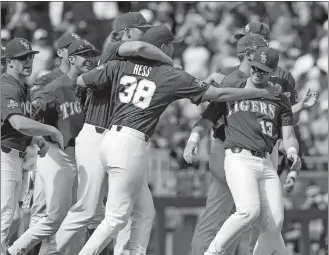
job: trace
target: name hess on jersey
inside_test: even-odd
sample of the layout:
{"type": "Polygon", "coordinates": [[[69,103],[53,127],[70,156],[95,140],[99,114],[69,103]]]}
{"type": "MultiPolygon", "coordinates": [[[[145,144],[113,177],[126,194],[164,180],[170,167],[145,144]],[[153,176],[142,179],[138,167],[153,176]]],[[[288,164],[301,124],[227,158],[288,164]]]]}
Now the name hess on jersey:
{"type": "Polygon", "coordinates": [[[227,106],[228,112],[227,117],[230,117],[231,115],[236,113],[240,111],[245,112],[249,111],[250,112],[258,112],[265,115],[271,117],[269,118],[274,119],[276,115],[275,113],[276,109],[276,106],[266,102],[254,100],[241,100],[243,101],[227,102],[227,106]]]}
{"type": "Polygon", "coordinates": [[[81,114],[82,112],[81,106],[79,100],[77,100],[73,102],[65,102],[60,105],[61,116],[63,120],[64,120],[76,114],[81,114]]]}
{"type": "Polygon", "coordinates": [[[153,68],[148,66],[135,64],[133,71],[133,74],[139,76],[147,77],[149,76],[152,69],[153,68]]]}

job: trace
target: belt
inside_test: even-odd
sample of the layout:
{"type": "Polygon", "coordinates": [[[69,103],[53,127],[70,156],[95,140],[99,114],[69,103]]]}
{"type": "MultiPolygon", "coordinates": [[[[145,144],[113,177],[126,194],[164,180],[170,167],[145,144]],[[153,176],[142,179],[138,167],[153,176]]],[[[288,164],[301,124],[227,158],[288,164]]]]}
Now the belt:
{"type": "Polygon", "coordinates": [[[24,158],[25,154],[25,152],[19,151],[15,149],[9,148],[2,145],[1,146],[1,151],[7,154],[11,153],[12,151],[17,153],[16,154],[15,156],[18,156],[20,158],[24,158]]]}
{"type": "Polygon", "coordinates": [[[103,134],[106,129],[104,128],[98,127],[96,126],[94,127],[96,132],[100,134],[103,134]]]}
{"type": "MultiPolygon", "coordinates": [[[[267,156],[267,152],[259,151],[248,150],[252,155],[260,158],[266,158],[267,156]]],[[[231,150],[234,153],[242,153],[240,152],[244,149],[243,148],[237,147],[232,147],[231,150]]]]}
{"type": "MultiPolygon", "coordinates": [[[[123,128],[127,128],[123,126],[114,125],[110,125],[109,128],[110,131],[113,128],[118,132],[122,131],[123,128]]],[[[147,135],[142,133],[142,132],[129,128],[126,129],[133,130],[134,130],[135,133],[138,133],[143,135],[144,141],[148,143],[150,139],[147,135]]],[[[129,133],[131,133],[130,131],[129,133]]]]}

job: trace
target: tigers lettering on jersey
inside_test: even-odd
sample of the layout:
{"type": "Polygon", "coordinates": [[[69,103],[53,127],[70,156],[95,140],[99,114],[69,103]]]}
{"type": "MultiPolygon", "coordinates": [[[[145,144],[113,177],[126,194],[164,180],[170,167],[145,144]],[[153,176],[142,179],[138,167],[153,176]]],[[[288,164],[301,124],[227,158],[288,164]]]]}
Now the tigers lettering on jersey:
{"type": "Polygon", "coordinates": [[[73,102],[69,102],[67,101],[63,103],[59,106],[61,112],[61,116],[60,117],[64,120],[76,114],[81,114],[82,112],[81,106],[79,100],[77,100],[73,102]]]}
{"type": "Polygon", "coordinates": [[[257,112],[265,115],[266,116],[270,117],[270,119],[274,119],[276,115],[276,112],[277,108],[272,104],[268,102],[253,100],[244,100],[240,101],[235,101],[234,103],[226,102],[228,111],[227,117],[229,118],[231,115],[236,113],[240,111],[245,112],[257,112]]]}

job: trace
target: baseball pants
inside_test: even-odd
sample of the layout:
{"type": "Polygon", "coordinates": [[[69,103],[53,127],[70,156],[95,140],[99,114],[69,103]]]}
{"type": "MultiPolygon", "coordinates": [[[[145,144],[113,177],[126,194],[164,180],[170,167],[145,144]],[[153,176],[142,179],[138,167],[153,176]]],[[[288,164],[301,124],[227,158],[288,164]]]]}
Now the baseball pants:
{"type": "Polygon", "coordinates": [[[74,147],[69,147],[64,151],[60,149],[57,144],[49,143],[50,148],[47,154],[44,158],[38,158],[38,171],[42,181],[46,199],[46,217],[41,218],[37,223],[30,228],[9,248],[9,252],[14,255],[25,254],[36,245],[43,240],[49,237],[57,231],[65,217],[72,204],[72,194],[77,193],[73,191],[75,190],[74,184],[77,174],[76,164],[74,157],[74,147]]]}
{"type": "Polygon", "coordinates": [[[243,150],[239,153],[233,153],[230,148],[225,151],[225,159],[224,164],[227,182],[236,206],[237,211],[228,218],[210,245],[206,254],[222,254],[239,235],[243,231],[248,229],[255,221],[259,216],[260,224],[260,235],[257,241],[253,254],[258,255],[271,254],[275,249],[281,254],[287,254],[287,250],[281,238],[281,231],[283,220],[283,201],[281,185],[279,178],[270,160],[269,154],[266,158],[261,158],[254,156],[247,150],[243,150]]]}
{"type": "Polygon", "coordinates": [[[6,242],[13,220],[16,209],[18,205],[22,182],[23,163],[23,159],[19,151],[12,149],[6,148],[2,146],[1,149],[1,254],[5,254],[6,246],[6,242]]]}
{"type": "Polygon", "coordinates": [[[130,239],[128,245],[128,249],[131,255],[145,255],[149,240],[155,213],[152,197],[146,179],[146,169],[147,155],[146,148],[148,143],[145,134],[133,129],[126,127],[122,127],[113,125],[102,140],[100,148],[100,156],[102,164],[105,166],[108,174],[108,194],[104,219],[84,246],[79,255],[95,255],[100,253],[108,243],[116,237],[118,232],[125,227],[130,216],[132,221],[130,239]]]}
{"type": "MultiPolygon", "coordinates": [[[[204,254],[212,241],[215,237],[217,232],[228,218],[231,214],[234,207],[234,202],[226,180],[224,168],[224,161],[225,153],[224,144],[220,139],[215,139],[211,151],[209,161],[210,170],[213,176],[212,182],[208,192],[206,207],[202,216],[196,227],[192,242],[192,255],[197,255],[204,254]]],[[[234,255],[236,249],[239,241],[238,239],[233,243],[232,243],[226,251],[224,255],[234,255]]]]}
{"type": "MultiPolygon", "coordinates": [[[[106,129],[101,128],[85,123],[83,128],[76,139],[75,146],[75,156],[77,164],[78,176],[77,203],[71,207],[55,236],[55,246],[50,246],[46,254],[63,254],[76,236],[82,231],[86,230],[88,226],[95,229],[101,222],[104,219],[105,211],[103,200],[106,194],[107,186],[107,176],[106,171],[100,161],[99,156],[99,148],[102,135],[106,129]]],[[[117,239],[116,245],[125,246],[120,243],[120,239],[124,241],[126,239],[119,234],[117,239]]],[[[125,236],[130,231],[124,231],[125,236]]]]}
{"type": "MultiPolygon", "coordinates": [[[[192,245],[192,255],[204,254],[211,242],[215,237],[217,232],[221,227],[223,223],[227,220],[231,213],[235,212],[234,202],[226,181],[224,166],[224,158],[225,153],[224,144],[220,139],[214,139],[209,159],[209,163],[210,171],[214,177],[208,192],[206,207],[202,216],[196,227],[193,238],[192,245]]],[[[258,224],[253,224],[249,236],[249,244],[248,255],[252,255],[254,248],[260,232],[258,224]]],[[[239,238],[231,244],[224,254],[227,255],[232,255],[234,254],[239,242],[239,238]]],[[[271,156],[271,160],[274,166],[278,164],[278,141],[273,150],[271,156]]]]}

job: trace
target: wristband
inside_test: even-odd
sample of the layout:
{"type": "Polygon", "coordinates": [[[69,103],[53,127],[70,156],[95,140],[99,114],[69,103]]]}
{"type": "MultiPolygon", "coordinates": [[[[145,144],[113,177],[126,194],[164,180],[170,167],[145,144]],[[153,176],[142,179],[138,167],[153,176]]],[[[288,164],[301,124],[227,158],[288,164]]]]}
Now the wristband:
{"type": "Polygon", "coordinates": [[[289,172],[286,178],[291,178],[295,180],[297,179],[297,172],[296,171],[293,171],[289,172]]]}
{"type": "Polygon", "coordinates": [[[287,150],[287,154],[292,153],[294,153],[298,155],[298,151],[295,147],[291,147],[287,150]]]}
{"type": "Polygon", "coordinates": [[[199,143],[200,139],[200,135],[196,132],[195,132],[191,133],[191,134],[187,142],[192,142],[199,143]]]}

